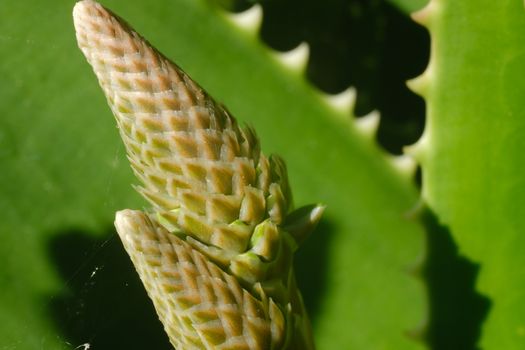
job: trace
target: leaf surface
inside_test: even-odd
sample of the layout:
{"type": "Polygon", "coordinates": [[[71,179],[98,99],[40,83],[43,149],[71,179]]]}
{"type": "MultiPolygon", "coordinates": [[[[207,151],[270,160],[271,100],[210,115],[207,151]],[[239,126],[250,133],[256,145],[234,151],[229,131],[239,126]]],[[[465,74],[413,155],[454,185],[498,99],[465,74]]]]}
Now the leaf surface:
{"type": "MultiPolygon", "coordinates": [[[[326,219],[305,243],[296,265],[298,276],[313,322],[317,345],[321,349],[353,348],[360,349],[418,349],[422,346],[405,335],[420,324],[425,310],[424,295],[420,282],[407,272],[420,261],[423,253],[422,229],[405,215],[415,204],[418,195],[407,178],[398,174],[375,144],[356,130],[349,114],[334,110],[300,75],[281,65],[270,51],[247,32],[241,31],[225,18],[225,14],[207,2],[190,0],[165,0],[152,2],[138,1],[105,1],[105,5],[128,21],[160,50],[175,61],[218,100],[224,102],[239,121],[253,125],[260,136],[265,153],[278,153],[287,161],[296,206],[320,201],[327,205],[326,219]]],[[[0,347],[23,349],[48,348],[69,348],[72,341],[91,341],[94,348],[102,335],[90,334],[72,339],[50,312],[54,296],[70,293],[72,285],[63,280],[56,262],[50,255],[50,242],[76,228],[104,241],[116,210],[146,206],[129,185],[137,182],[132,176],[110,111],[88,65],[76,46],[71,16],[72,2],[63,0],[50,3],[29,0],[0,2],[0,74],[3,82],[0,88],[0,156],[2,163],[0,182],[0,209],[3,214],[0,230],[3,242],[0,246],[0,281],[4,287],[0,292],[0,347]]],[[[101,321],[98,330],[123,336],[118,324],[101,321]]],[[[113,263],[109,257],[103,264],[109,266],[113,263]]],[[[82,320],[83,310],[74,320],[82,320]]],[[[82,271],[82,263],[74,270],[82,271]]]]}
{"type": "Polygon", "coordinates": [[[521,267],[525,264],[525,237],[523,233],[525,226],[525,168],[522,160],[525,147],[525,110],[523,106],[525,87],[523,80],[525,73],[525,10],[521,1],[459,1],[437,0],[414,17],[430,29],[432,40],[432,59],[426,73],[411,85],[426,97],[428,114],[425,135],[412,150],[423,166],[423,197],[443,225],[449,228],[460,249],[460,253],[481,266],[477,283],[478,291],[491,299],[491,309],[483,326],[480,344],[482,349],[522,349],[525,339],[525,273],[521,267]]]}

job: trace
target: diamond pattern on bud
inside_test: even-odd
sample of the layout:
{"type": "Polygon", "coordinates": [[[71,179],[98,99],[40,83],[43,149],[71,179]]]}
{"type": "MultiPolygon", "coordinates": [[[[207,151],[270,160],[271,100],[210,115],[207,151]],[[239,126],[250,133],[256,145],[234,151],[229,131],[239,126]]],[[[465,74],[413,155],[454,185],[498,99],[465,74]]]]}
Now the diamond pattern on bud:
{"type": "Polygon", "coordinates": [[[309,322],[300,294],[296,286],[292,265],[293,255],[298,246],[317,224],[324,209],[323,205],[306,207],[289,214],[292,200],[285,163],[281,158],[262,154],[257,136],[251,128],[241,128],[225,108],[216,102],[182,70],[151,46],[122,20],[92,0],[82,0],[75,5],[73,14],[79,47],[93,68],[113,112],[133,170],[143,185],[135,187],[154,207],[151,215],[129,210],[117,213],[116,228],[153,302],[173,345],[180,349],[314,349],[309,322]]]}
{"type": "Polygon", "coordinates": [[[266,158],[260,151],[259,142],[252,128],[240,128],[234,118],[178,67],[153,48],[126,24],[112,13],[93,1],[85,0],[75,7],[74,15],[78,44],[95,71],[117,121],[134,172],[144,186],[137,188],[154,206],[167,223],[180,228],[183,232],[204,243],[213,245],[227,251],[241,253],[247,250],[251,233],[256,225],[269,216],[278,225],[288,212],[290,200],[285,164],[277,157],[266,158]],[[236,220],[241,220],[248,225],[248,229],[238,230],[230,225],[236,220]]]}
{"type": "Polygon", "coordinates": [[[279,349],[283,345],[285,328],[284,316],[273,300],[262,293],[259,300],[243,289],[234,277],[224,272],[197,250],[150,219],[140,211],[125,210],[117,213],[115,224],[123,243],[144,283],[174,347],[178,349],[194,348],[221,349],[279,349]]]}

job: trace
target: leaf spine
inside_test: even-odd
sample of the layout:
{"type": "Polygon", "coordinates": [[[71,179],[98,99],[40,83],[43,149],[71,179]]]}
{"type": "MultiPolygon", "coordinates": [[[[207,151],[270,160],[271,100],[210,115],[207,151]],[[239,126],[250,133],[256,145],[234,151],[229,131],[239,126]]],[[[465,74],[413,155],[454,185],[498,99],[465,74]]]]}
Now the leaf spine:
{"type": "Polygon", "coordinates": [[[304,73],[308,62],[309,54],[309,45],[305,42],[303,42],[295,48],[289,51],[277,53],[276,57],[281,63],[292,71],[300,74],[304,73]]]}
{"type": "Polygon", "coordinates": [[[417,167],[417,163],[410,155],[406,154],[401,154],[403,155],[398,155],[390,156],[389,159],[390,162],[397,171],[408,178],[414,177],[417,167]]]}
{"type": "Polygon", "coordinates": [[[407,85],[411,91],[424,98],[428,96],[433,73],[432,72],[432,64],[431,61],[429,65],[426,69],[422,74],[417,77],[407,81],[407,85]]]}
{"type": "Polygon", "coordinates": [[[345,90],[339,93],[335,94],[325,94],[324,99],[329,106],[338,112],[343,113],[341,114],[349,115],[353,112],[355,105],[357,94],[355,87],[350,87],[345,90]]]}
{"type": "Polygon", "coordinates": [[[244,11],[239,13],[228,13],[227,18],[238,27],[249,33],[256,36],[259,32],[261,27],[263,16],[263,10],[261,4],[256,4],[244,11]]]}
{"type": "Polygon", "coordinates": [[[377,111],[373,111],[363,117],[355,118],[355,125],[358,130],[366,137],[370,139],[374,138],[377,132],[379,126],[380,118],[380,113],[377,111]]]}
{"type": "Polygon", "coordinates": [[[425,132],[424,130],[423,134],[417,142],[411,145],[403,147],[403,152],[408,155],[414,159],[421,165],[424,161],[424,155],[428,148],[428,144],[429,142],[427,134],[426,130],[425,132]]]}
{"type": "Polygon", "coordinates": [[[440,5],[439,0],[430,0],[427,5],[420,10],[415,12],[411,15],[412,19],[419,24],[429,29],[432,27],[434,18],[436,18],[440,9],[440,5]]]}

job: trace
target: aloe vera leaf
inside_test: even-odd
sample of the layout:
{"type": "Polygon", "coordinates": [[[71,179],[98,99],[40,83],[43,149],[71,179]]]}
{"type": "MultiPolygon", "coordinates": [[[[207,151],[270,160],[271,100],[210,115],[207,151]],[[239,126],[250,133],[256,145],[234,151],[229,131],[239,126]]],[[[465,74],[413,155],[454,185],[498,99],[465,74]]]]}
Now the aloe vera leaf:
{"type": "Polygon", "coordinates": [[[386,0],[390,3],[398,8],[402,11],[408,14],[420,9],[429,1],[427,0],[386,0]]]}
{"type": "MultiPolygon", "coordinates": [[[[214,96],[225,103],[238,119],[255,125],[266,153],[277,152],[286,159],[297,206],[320,200],[327,205],[326,231],[318,230],[304,245],[304,254],[297,269],[307,286],[312,268],[326,260],[326,270],[314,272],[326,275],[324,284],[309,295],[319,298],[319,308],[312,318],[318,348],[341,348],[408,349],[422,347],[404,334],[419,325],[425,308],[423,292],[419,281],[407,272],[422,255],[422,232],[418,225],[403,216],[415,203],[417,196],[408,179],[395,172],[379,149],[357,131],[348,115],[329,106],[302,77],[277,63],[272,53],[247,32],[243,32],[227,21],[223,13],[202,1],[164,1],[151,3],[140,1],[108,1],[104,3],[127,19],[156,46],[179,64],[214,96]],[[326,256],[318,252],[321,247],[327,250],[326,256]]],[[[49,3],[27,1],[0,3],[1,74],[4,78],[0,94],[3,172],[0,179],[3,243],[1,247],[3,288],[0,299],[3,321],[0,327],[0,345],[31,349],[40,346],[52,348],[69,347],[52,319],[43,298],[63,292],[69,288],[58,276],[47,250],[48,241],[69,227],[79,227],[100,236],[111,222],[115,211],[124,208],[141,208],[144,204],[128,185],[134,181],[128,168],[113,120],[96,83],[75,44],[71,15],[72,4],[66,0],[49,3]]]]}
{"type": "Polygon", "coordinates": [[[523,163],[525,116],[523,106],[525,87],[522,78],[525,72],[524,38],[525,34],[525,10],[521,1],[457,1],[440,0],[432,2],[414,17],[431,32],[432,48],[430,65],[422,76],[411,83],[412,87],[426,98],[428,113],[423,138],[409,151],[421,162],[423,173],[423,197],[442,224],[450,230],[459,247],[460,253],[480,266],[477,291],[491,300],[491,308],[482,329],[480,345],[483,349],[521,349],[525,340],[525,295],[523,266],[525,262],[525,239],[524,190],[525,180],[523,163]]]}

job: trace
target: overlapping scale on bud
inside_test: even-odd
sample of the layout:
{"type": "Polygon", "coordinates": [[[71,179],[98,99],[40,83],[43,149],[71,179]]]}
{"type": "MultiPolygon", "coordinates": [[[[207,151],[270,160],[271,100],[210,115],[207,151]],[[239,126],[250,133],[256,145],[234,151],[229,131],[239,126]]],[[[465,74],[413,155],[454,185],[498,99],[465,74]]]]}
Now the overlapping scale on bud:
{"type": "Polygon", "coordinates": [[[259,287],[259,298],[255,298],[240,285],[234,277],[228,274],[209,261],[205,256],[177,236],[169,233],[164,227],[157,225],[140,211],[125,210],[117,213],[115,224],[125,246],[142,280],[146,284],[148,293],[153,302],[173,345],[177,349],[255,349],[281,349],[285,340],[285,320],[282,312],[272,299],[267,297],[259,287]]]}
{"type": "Polygon", "coordinates": [[[171,231],[179,231],[199,242],[215,248],[213,258],[223,264],[233,256],[247,251],[256,226],[268,217],[276,226],[282,223],[290,206],[291,199],[284,162],[276,156],[268,158],[261,153],[257,137],[251,128],[241,128],[224,107],[216,102],[178,67],[153,48],[119,18],[95,2],[85,1],[93,6],[76,6],[75,21],[79,46],[94,69],[116,118],[133,170],[144,186],[137,188],[154,206],[161,223],[171,231]]]}
{"type": "MultiPolygon", "coordinates": [[[[82,0],[74,8],[74,20],[79,46],[94,70],[115,116],[133,170],[143,185],[136,188],[154,207],[149,219],[123,215],[124,221],[117,219],[117,229],[126,247],[166,327],[166,321],[177,324],[178,330],[166,328],[172,339],[184,333],[186,341],[198,348],[196,334],[202,330],[189,326],[195,321],[199,328],[201,323],[189,316],[181,321],[164,309],[178,313],[186,307],[194,312],[204,303],[203,309],[210,310],[219,306],[197,297],[184,288],[193,288],[197,282],[212,284],[220,280],[207,281],[206,270],[222,271],[223,280],[229,283],[234,275],[243,293],[247,293],[264,305],[261,312],[276,322],[264,337],[273,344],[278,344],[275,327],[280,327],[277,318],[283,317],[286,335],[282,348],[312,349],[313,345],[309,324],[299,292],[296,288],[292,265],[293,253],[319,220],[324,206],[305,207],[290,213],[292,199],[285,164],[279,157],[262,155],[257,135],[250,127],[241,128],[225,107],[215,101],[185,73],[156,50],[119,18],[92,0],[82,0]],[[162,268],[163,264],[176,265],[180,271],[206,265],[201,279],[195,274],[190,278],[181,278],[186,285],[176,292],[176,299],[186,294],[193,304],[184,306],[185,297],[167,306],[161,296],[166,293],[162,268]],[[182,264],[164,245],[155,247],[155,239],[193,254],[192,263],[182,264]]],[[[222,332],[219,341],[203,344],[215,349],[223,338],[222,332]]],[[[253,344],[245,349],[261,349],[253,344]]],[[[250,316],[254,306],[246,311],[250,316]]],[[[215,322],[214,316],[206,321],[215,322]]],[[[210,289],[198,286],[201,291],[210,289]]]]}

